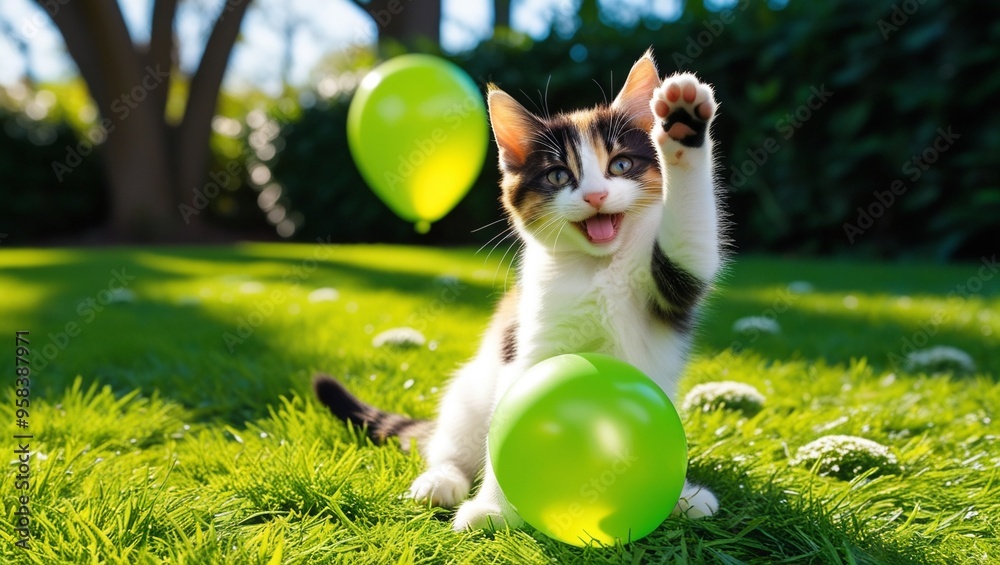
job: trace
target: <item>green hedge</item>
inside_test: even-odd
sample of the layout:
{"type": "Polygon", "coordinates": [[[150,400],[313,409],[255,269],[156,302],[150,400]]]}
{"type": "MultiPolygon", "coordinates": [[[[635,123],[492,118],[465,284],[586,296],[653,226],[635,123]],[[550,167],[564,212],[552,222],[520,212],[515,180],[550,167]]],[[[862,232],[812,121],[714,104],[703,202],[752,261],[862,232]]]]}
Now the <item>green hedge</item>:
{"type": "Polygon", "coordinates": [[[85,140],[81,141],[67,124],[33,120],[23,113],[13,113],[0,105],[0,218],[0,232],[7,235],[0,241],[4,244],[22,244],[53,240],[66,241],[68,237],[94,227],[107,219],[109,202],[102,168],[93,145],[85,140]]]}
{"type": "MultiPolygon", "coordinates": [[[[504,31],[467,54],[452,58],[482,85],[495,82],[526,103],[561,110],[594,105],[619,87],[634,60],[652,45],[662,71],[692,70],[714,85],[722,107],[715,128],[719,151],[719,173],[734,226],[732,235],[740,251],[892,257],[974,258],[995,252],[1000,236],[1000,189],[1000,115],[990,107],[1000,92],[1000,75],[993,70],[1000,58],[1000,11],[994,3],[911,1],[879,6],[862,0],[843,0],[832,3],[796,3],[775,11],[763,2],[740,2],[727,11],[712,12],[692,3],[678,22],[645,22],[631,30],[596,24],[582,25],[572,37],[552,36],[538,43],[504,31]],[[907,162],[924,153],[932,165],[907,162]]],[[[272,166],[293,207],[304,215],[301,238],[331,235],[334,240],[483,243],[503,228],[498,225],[473,234],[472,230],[500,218],[494,153],[468,197],[427,236],[418,236],[367,191],[350,160],[345,135],[347,100],[334,99],[305,111],[302,121],[285,127],[285,147],[272,166]]]]}
{"type": "MultiPolygon", "coordinates": [[[[1000,4],[970,1],[907,0],[890,4],[848,0],[826,3],[792,2],[780,10],[758,1],[741,0],[728,10],[714,12],[690,2],[678,22],[643,22],[630,30],[595,22],[583,23],[570,38],[554,33],[538,43],[504,29],[469,53],[451,57],[483,87],[493,81],[528,105],[560,110],[590,106],[616,93],[635,58],[653,46],[662,72],[692,70],[714,85],[722,108],[714,129],[719,151],[718,172],[733,225],[732,236],[739,251],[894,258],[976,259],[996,253],[1000,235],[1000,115],[991,105],[1000,95],[1000,4]]],[[[434,244],[483,244],[506,227],[501,222],[473,232],[501,218],[495,146],[469,195],[425,236],[417,235],[410,225],[396,218],[364,185],[348,153],[346,135],[347,96],[339,96],[291,113],[274,145],[280,149],[267,163],[283,192],[281,202],[300,225],[294,237],[306,241],[321,237],[345,242],[382,241],[434,244]]],[[[40,122],[0,109],[0,230],[27,242],[77,232],[106,220],[108,195],[98,159],[90,153],[60,181],[51,168],[79,143],[68,125],[40,122]]],[[[240,229],[268,226],[256,206],[257,195],[247,184],[211,210],[212,221],[240,229]]],[[[215,170],[234,158],[216,150],[215,170]]],[[[253,152],[245,147],[239,160],[253,152]]]]}

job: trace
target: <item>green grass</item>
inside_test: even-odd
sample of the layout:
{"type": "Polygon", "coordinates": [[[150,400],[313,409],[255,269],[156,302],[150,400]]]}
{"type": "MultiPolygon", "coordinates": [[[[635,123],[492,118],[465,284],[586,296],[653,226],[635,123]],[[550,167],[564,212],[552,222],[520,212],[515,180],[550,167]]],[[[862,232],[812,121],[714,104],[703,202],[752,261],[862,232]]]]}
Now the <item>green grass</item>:
{"type": "MultiPolygon", "coordinates": [[[[750,417],[728,410],[683,414],[691,448],[690,477],[714,488],[723,503],[719,515],[699,522],[669,518],[652,536],[624,546],[579,549],[554,542],[533,531],[455,534],[449,530],[449,513],[398,499],[423,464],[392,446],[377,447],[332,418],[309,395],[309,378],[320,370],[340,376],[363,397],[391,410],[430,417],[447,374],[470,355],[502,287],[506,266],[470,252],[419,248],[250,245],[224,249],[8,250],[0,252],[1,336],[6,374],[14,375],[14,331],[31,331],[31,528],[30,552],[14,546],[15,466],[0,478],[5,524],[0,562],[7,563],[470,563],[777,563],[987,563],[1000,561],[1000,413],[1000,276],[984,281],[976,294],[948,298],[948,293],[978,276],[978,266],[882,265],[747,258],[735,262],[712,299],[681,393],[700,383],[729,379],[752,384],[767,397],[763,410],[750,417]],[[902,467],[898,474],[864,475],[845,482],[788,464],[798,447],[826,434],[860,435],[889,446],[902,467]],[[922,330],[933,334],[927,343],[959,347],[976,359],[976,374],[912,374],[892,361],[922,330]],[[421,328],[434,347],[384,353],[370,346],[374,334],[403,324],[421,328]],[[771,313],[784,330],[779,334],[735,335],[731,324],[740,317],[771,313]],[[128,277],[134,300],[91,309],[87,298],[102,299],[115,271],[128,277]],[[321,286],[337,288],[338,300],[311,304],[307,295],[321,286]],[[800,279],[814,284],[808,294],[789,294],[787,284],[800,279]]],[[[1,408],[9,438],[16,433],[12,375],[1,408]]],[[[8,458],[17,446],[7,439],[8,458]]]]}

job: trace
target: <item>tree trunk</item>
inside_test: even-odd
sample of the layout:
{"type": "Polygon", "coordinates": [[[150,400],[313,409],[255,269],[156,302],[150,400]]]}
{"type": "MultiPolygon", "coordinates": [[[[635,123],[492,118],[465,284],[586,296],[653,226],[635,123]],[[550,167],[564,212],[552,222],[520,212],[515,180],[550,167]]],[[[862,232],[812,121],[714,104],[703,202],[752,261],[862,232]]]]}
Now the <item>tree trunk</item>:
{"type": "Polygon", "coordinates": [[[36,0],[49,13],[64,39],[69,53],[76,63],[101,116],[100,127],[107,136],[101,150],[111,191],[111,237],[134,241],[192,240],[198,237],[199,214],[182,217],[178,206],[192,200],[192,188],[202,188],[210,155],[209,140],[223,74],[250,0],[227,0],[209,38],[199,66],[191,82],[184,117],[174,136],[166,120],[165,109],[169,92],[174,50],[173,25],[178,0],[156,0],[153,10],[149,49],[143,53],[132,44],[117,0],[56,3],[36,0]]]}
{"type": "Polygon", "coordinates": [[[162,80],[156,84],[155,69],[143,68],[132,44],[121,12],[115,0],[93,0],[89,2],[68,2],[51,16],[64,38],[71,57],[75,60],[102,117],[99,125],[106,137],[102,152],[111,192],[111,229],[117,235],[141,240],[162,237],[176,230],[180,224],[172,194],[162,116],[153,115],[152,105],[144,103],[150,93],[158,88],[169,88],[162,80]]]}
{"type": "Polygon", "coordinates": [[[208,40],[197,70],[191,81],[184,116],[177,132],[175,150],[175,195],[181,203],[191,201],[194,189],[203,190],[211,153],[210,148],[211,123],[214,116],[225,70],[250,0],[227,0],[208,40]]]}
{"type": "Polygon", "coordinates": [[[501,28],[510,28],[511,11],[510,0],[494,0],[494,29],[501,28]]]}

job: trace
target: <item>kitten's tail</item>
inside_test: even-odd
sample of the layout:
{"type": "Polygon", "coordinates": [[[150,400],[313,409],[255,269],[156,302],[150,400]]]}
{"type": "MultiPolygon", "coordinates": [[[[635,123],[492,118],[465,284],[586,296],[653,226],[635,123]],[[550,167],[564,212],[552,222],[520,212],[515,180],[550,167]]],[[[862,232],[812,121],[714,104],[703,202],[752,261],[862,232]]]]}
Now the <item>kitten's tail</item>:
{"type": "Polygon", "coordinates": [[[411,418],[398,414],[386,412],[362,401],[349,392],[337,379],[324,374],[318,374],[313,379],[313,389],[318,400],[330,410],[333,415],[342,420],[350,422],[354,425],[366,427],[368,436],[374,441],[380,443],[393,436],[398,437],[405,453],[410,451],[411,441],[415,441],[419,451],[423,451],[424,446],[433,428],[433,421],[411,418]]]}

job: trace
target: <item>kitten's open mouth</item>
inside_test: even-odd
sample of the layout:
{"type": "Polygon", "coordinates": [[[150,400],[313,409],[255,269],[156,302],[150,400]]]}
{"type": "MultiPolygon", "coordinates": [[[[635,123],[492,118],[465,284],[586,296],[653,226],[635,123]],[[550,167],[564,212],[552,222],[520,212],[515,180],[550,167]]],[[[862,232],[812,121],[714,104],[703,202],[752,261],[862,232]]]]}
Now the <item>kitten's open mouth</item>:
{"type": "Polygon", "coordinates": [[[574,224],[587,238],[591,242],[597,244],[609,243],[614,240],[618,233],[623,215],[622,213],[610,214],[605,214],[599,213],[581,222],[575,222],[574,224]]]}

